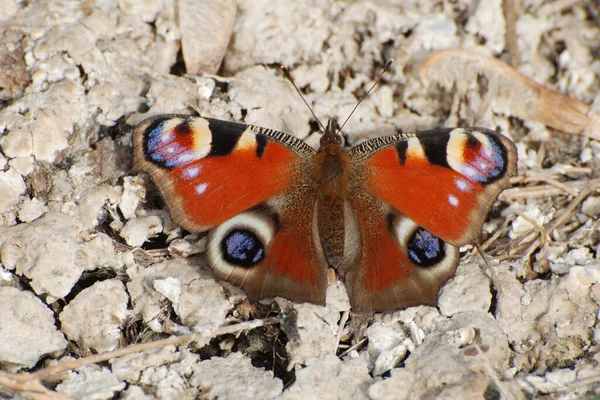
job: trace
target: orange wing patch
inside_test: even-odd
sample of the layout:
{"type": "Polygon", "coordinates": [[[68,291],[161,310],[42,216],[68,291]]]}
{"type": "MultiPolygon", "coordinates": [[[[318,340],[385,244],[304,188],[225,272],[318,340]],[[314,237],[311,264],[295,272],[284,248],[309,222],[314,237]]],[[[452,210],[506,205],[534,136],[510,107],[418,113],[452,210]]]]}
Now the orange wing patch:
{"type": "Polygon", "coordinates": [[[404,279],[411,268],[410,264],[406,256],[402,251],[386,229],[386,225],[382,224],[375,226],[371,226],[372,229],[367,230],[361,229],[362,239],[367,239],[362,248],[362,257],[364,264],[364,289],[369,292],[384,291],[389,289],[394,283],[404,279]]]}
{"type": "Polygon", "coordinates": [[[168,202],[170,206],[181,210],[184,214],[184,220],[175,221],[186,228],[193,224],[195,230],[203,230],[219,224],[279,193],[289,186],[294,166],[294,154],[280,144],[273,142],[269,142],[261,159],[256,156],[255,149],[250,147],[237,149],[227,156],[202,159],[189,164],[184,168],[172,170],[169,179],[172,198],[168,202]],[[194,173],[193,179],[189,179],[190,171],[194,173]]]}
{"type": "Polygon", "coordinates": [[[377,153],[366,162],[370,174],[369,181],[372,191],[380,198],[395,208],[403,214],[408,215],[418,224],[446,240],[453,242],[459,242],[471,225],[471,217],[474,211],[479,212],[479,196],[485,189],[480,185],[469,181],[459,173],[449,168],[433,165],[423,158],[408,158],[405,163],[401,166],[395,148],[388,148],[377,153]]]}
{"type": "MultiPolygon", "coordinates": [[[[289,229],[278,233],[272,245],[264,262],[264,267],[269,271],[268,274],[273,274],[290,278],[299,285],[319,285],[318,277],[314,268],[308,266],[317,262],[317,257],[314,244],[306,243],[302,246],[297,242],[302,234],[311,237],[310,232],[299,232],[294,229],[289,229]]],[[[303,242],[307,241],[302,239],[303,242]]]]}

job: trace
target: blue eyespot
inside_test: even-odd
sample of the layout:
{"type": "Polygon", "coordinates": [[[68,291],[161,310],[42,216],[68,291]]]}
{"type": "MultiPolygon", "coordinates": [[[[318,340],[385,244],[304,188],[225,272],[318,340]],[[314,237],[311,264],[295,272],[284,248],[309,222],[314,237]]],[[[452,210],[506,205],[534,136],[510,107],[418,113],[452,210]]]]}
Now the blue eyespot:
{"type": "Polygon", "coordinates": [[[232,265],[244,267],[251,267],[263,261],[265,257],[265,249],[263,244],[261,241],[252,231],[240,229],[234,229],[228,233],[222,241],[221,244],[222,253],[225,260],[232,265]]]}
{"type": "Polygon", "coordinates": [[[465,162],[462,169],[463,174],[472,180],[484,185],[492,183],[503,176],[506,171],[507,166],[505,161],[507,157],[505,147],[492,136],[487,136],[489,143],[483,143],[471,136],[472,142],[472,146],[478,148],[477,153],[470,162],[465,162]]]}
{"type": "Polygon", "coordinates": [[[417,228],[410,238],[407,245],[408,251],[408,255],[411,261],[418,266],[427,267],[433,266],[443,260],[445,256],[444,242],[438,237],[432,234],[428,231],[422,228],[417,228]]]}

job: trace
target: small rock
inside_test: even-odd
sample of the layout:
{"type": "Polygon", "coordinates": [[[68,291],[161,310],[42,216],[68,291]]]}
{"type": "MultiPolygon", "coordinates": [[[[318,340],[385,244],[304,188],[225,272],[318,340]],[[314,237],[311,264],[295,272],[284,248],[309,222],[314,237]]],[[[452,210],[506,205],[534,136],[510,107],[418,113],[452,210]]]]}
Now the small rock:
{"type": "Polygon", "coordinates": [[[490,309],[492,297],[490,290],[490,282],[488,277],[484,275],[478,265],[474,264],[466,264],[458,267],[455,277],[442,287],[438,301],[440,312],[444,315],[451,316],[460,312],[471,311],[477,311],[486,312],[490,309]]]}
{"type": "Polygon", "coordinates": [[[593,197],[589,197],[585,199],[581,207],[582,212],[588,216],[596,218],[600,215],[600,197],[595,196],[593,197]]]}
{"type": "Polygon", "coordinates": [[[112,351],[118,346],[121,332],[121,326],[125,319],[129,316],[130,312],[127,308],[129,298],[122,282],[118,280],[106,280],[96,283],[90,287],[83,290],[64,308],[59,317],[61,322],[61,329],[70,339],[77,342],[83,348],[89,348],[101,352],[112,351]]]}
{"type": "Polygon", "coordinates": [[[56,391],[64,394],[75,399],[106,400],[114,398],[115,393],[122,391],[126,387],[126,383],[120,380],[116,375],[106,368],[100,368],[96,366],[85,366],[69,373],[69,377],[56,387],[56,391]]]}
{"type": "Polygon", "coordinates": [[[283,385],[279,379],[273,377],[273,372],[253,367],[250,359],[239,353],[232,353],[226,358],[214,357],[191,366],[194,372],[188,383],[203,389],[202,398],[213,400],[218,399],[228,399],[249,400],[274,398],[282,393],[283,385]]]}
{"type": "Polygon", "coordinates": [[[333,354],[322,355],[318,361],[309,366],[303,368],[299,366],[296,367],[296,379],[293,385],[286,390],[279,399],[284,400],[313,399],[365,399],[368,386],[372,379],[368,372],[367,361],[363,357],[353,358],[348,357],[342,361],[333,354]]]}
{"type": "Polygon", "coordinates": [[[43,302],[30,292],[25,292],[13,287],[0,286],[0,322],[0,364],[10,366],[33,368],[44,355],[60,352],[66,348],[67,342],[55,326],[55,319],[53,313],[43,302]]]}
{"type": "Polygon", "coordinates": [[[0,171],[0,210],[6,210],[16,204],[20,195],[26,192],[26,186],[22,176],[13,168],[11,168],[6,171],[0,171]]]}
{"type": "Polygon", "coordinates": [[[162,220],[157,216],[147,216],[149,217],[135,218],[128,221],[120,232],[121,237],[127,242],[127,244],[133,247],[139,247],[151,237],[163,231],[162,220]]]}
{"type": "Polygon", "coordinates": [[[39,200],[39,199],[35,197],[31,199],[26,199],[21,206],[21,208],[18,213],[19,220],[26,223],[34,221],[48,211],[48,208],[44,202],[39,200]]]}
{"type": "Polygon", "coordinates": [[[230,40],[236,15],[236,2],[232,0],[215,1],[211,0],[181,0],[178,5],[179,13],[179,21],[181,33],[181,42],[183,58],[186,65],[187,73],[193,75],[205,73],[213,74],[217,72],[230,40]]]}

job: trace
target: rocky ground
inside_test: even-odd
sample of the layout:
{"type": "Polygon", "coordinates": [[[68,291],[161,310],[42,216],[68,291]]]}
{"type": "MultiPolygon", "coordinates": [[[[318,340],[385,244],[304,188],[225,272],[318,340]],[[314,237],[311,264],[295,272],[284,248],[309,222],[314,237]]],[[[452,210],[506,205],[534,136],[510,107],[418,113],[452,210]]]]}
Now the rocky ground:
{"type": "Polygon", "coordinates": [[[561,398],[600,398],[600,270],[599,249],[600,179],[600,3],[596,0],[415,1],[249,0],[196,1],[148,0],[39,1],[0,0],[0,366],[0,395],[42,399],[263,399],[561,398]],[[131,128],[147,116],[163,113],[187,113],[255,124],[290,133],[316,146],[315,120],[277,66],[286,65],[320,120],[338,116],[343,121],[379,75],[387,59],[395,60],[377,88],[364,100],[343,130],[348,144],[387,133],[447,126],[479,126],[498,130],[517,143],[520,170],[492,210],[479,239],[487,264],[472,245],[463,247],[457,275],[443,287],[437,307],[420,306],[390,313],[352,314],[344,286],[333,279],[328,288],[327,306],[295,304],[279,299],[249,305],[242,291],[215,280],[204,259],[205,234],[186,232],[171,222],[168,212],[149,179],[132,171],[131,128]]]}

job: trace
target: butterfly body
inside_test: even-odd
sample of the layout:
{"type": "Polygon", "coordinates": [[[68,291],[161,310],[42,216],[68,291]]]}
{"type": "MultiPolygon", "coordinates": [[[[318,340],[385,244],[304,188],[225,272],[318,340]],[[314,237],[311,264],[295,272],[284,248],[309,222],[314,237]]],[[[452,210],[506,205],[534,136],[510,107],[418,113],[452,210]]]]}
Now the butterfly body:
{"type": "Polygon", "coordinates": [[[336,267],[341,263],[344,254],[345,236],[345,217],[346,197],[349,178],[351,161],[347,153],[343,150],[340,137],[337,132],[337,125],[331,119],[320,142],[320,147],[314,158],[314,167],[316,182],[317,200],[316,204],[317,226],[321,245],[329,265],[336,267]]]}
{"type": "Polygon", "coordinates": [[[418,304],[435,304],[440,286],[453,275],[458,259],[457,246],[473,241],[478,235],[488,209],[516,169],[516,152],[513,144],[501,135],[485,129],[445,129],[393,135],[369,140],[345,152],[334,121],[328,124],[317,151],[293,136],[264,128],[207,118],[176,115],[163,115],[150,118],[136,127],[134,134],[134,167],[151,174],[166,201],[175,222],[192,231],[210,230],[207,247],[208,262],[218,277],[242,287],[251,300],[275,296],[322,304],[325,300],[327,268],[334,267],[347,285],[352,307],[356,311],[396,309],[418,304]]]}

